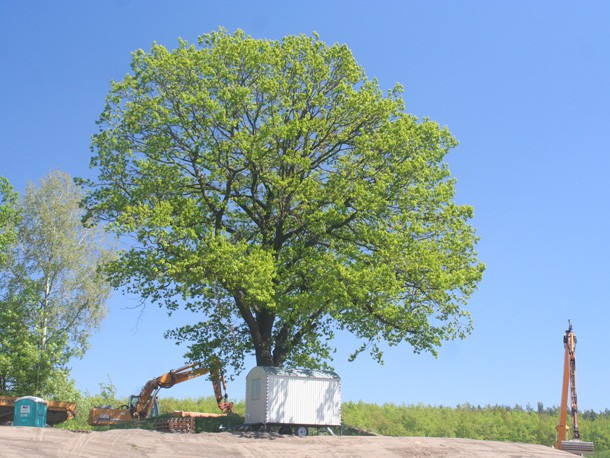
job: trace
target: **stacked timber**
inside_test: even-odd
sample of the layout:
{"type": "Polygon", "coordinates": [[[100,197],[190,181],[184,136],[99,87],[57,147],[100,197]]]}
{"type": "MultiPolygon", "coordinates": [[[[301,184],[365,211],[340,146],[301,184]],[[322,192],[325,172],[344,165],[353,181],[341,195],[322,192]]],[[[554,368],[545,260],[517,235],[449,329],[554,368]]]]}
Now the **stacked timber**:
{"type": "Polygon", "coordinates": [[[161,418],[157,419],[155,423],[155,427],[156,431],[172,433],[195,433],[195,421],[194,417],[169,417],[167,418],[161,418]]]}

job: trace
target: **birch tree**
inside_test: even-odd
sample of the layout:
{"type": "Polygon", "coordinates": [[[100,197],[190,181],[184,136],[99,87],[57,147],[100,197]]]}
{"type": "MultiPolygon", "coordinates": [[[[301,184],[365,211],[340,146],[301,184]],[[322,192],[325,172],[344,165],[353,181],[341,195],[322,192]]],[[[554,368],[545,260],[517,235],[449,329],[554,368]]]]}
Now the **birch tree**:
{"type": "Polygon", "coordinates": [[[100,273],[100,267],[113,254],[104,232],[97,226],[85,227],[82,223],[83,211],[79,206],[82,194],[69,175],[56,170],[41,181],[39,187],[30,182],[18,203],[21,217],[17,227],[17,240],[11,251],[11,260],[1,273],[2,312],[0,320],[5,338],[2,342],[4,353],[11,356],[0,368],[4,391],[22,394],[50,395],[62,378],[67,381],[69,360],[83,356],[88,347],[88,339],[92,331],[98,328],[106,313],[106,302],[112,289],[100,273]]]}

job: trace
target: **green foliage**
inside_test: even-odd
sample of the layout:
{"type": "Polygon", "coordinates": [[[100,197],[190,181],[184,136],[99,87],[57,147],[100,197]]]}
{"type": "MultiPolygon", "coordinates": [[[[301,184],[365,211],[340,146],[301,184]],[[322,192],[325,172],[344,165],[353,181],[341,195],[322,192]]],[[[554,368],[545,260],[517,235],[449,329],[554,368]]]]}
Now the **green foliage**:
{"type": "Polygon", "coordinates": [[[87,392],[84,394],[79,393],[74,397],[64,399],[69,399],[76,404],[77,413],[75,418],[57,425],[58,428],[73,430],[92,430],[95,428],[87,424],[89,411],[94,407],[99,406],[107,406],[118,407],[127,403],[123,400],[119,401],[116,396],[116,389],[111,380],[109,378],[108,382],[101,382],[99,385],[99,394],[91,394],[87,392]]]}
{"type": "Polygon", "coordinates": [[[84,212],[80,207],[81,193],[68,174],[56,171],[41,181],[39,188],[29,182],[25,193],[18,201],[13,197],[19,216],[15,225],[16,236],[9,246],[6,261],[0,268],[0,394],[17,395],[36,395],[51,399],[75,395],[74,383],[70,380],[67,365],[70,359],[84,354],[91,331],[97,328],[105,314],[105,303],[110,293],[110,287],[100,275],[99,268],[109,258],[112,251],[107,249],[103,234],[98,227],[84,227],[81,221],[84,212]]]}
{"type": "MultiPolygon", "coordinates": [[[[559,413],[557,408],[544,409],[540,403],[537,411],[529,407],[487,406],[483,407],[464,404],[453,408],[440,406],[416,405],[375,404],[347,402],[342,405],[342,420],[344,425],[378,434],[392,436],[455,437],[485,440],[534,443],[553,447],[556,439],[555,428],[559,420],[559,413]]],[[[593,442],[596,450],[595,456],[607,456],[610,452],[610,410],[602,413],[588,411],[582,412],[579,418],[579,429],[581,433],[581,440],[593,442]]]]}
{"type": "Polygon", "coordinates": [[[13,189],[8,180],[4,177],[0,176],[0,267],[7,261],[9,248],[16,242],[16,226],[19,215],[16,203],[17,199],[17,194],[13,189]]]}
{"type": "MultiPolygon", "coordinates": [[[[174,411],[178,410],[198,412],[216,413],[220,413],[216,399],[212,396],[205,397],[178,399],[171,397],[162,397],[159,402],[161,414],[168,414],[174,411]]],[[[241,415],[243,417],[245,414],[245,403],[241,401],[234,404],[234,410],[237,415],[241,415]]]]}
{"type": "Polygon", "coordinates": [[[242,370],[244,353],[255,353],[258,365],[325,367],[334,351],[329,344],[337,329],[348,330],[363,342],[354,355],[366,349],[381,362],[379,343],[410,345],[415,352],[436,350],[444,340],[464,337],[471,329],[470,315],[463,308],[481,278],[484,267],[477,259],[475,232],[468,224],[474,209],[454,203],[454,181],[443,158],[457,143],[447,129],[405,113],[399,85],[384,95],[375,80],[369,80],[345,45],[326,45],[316,36],[288,36],[280,41],[252,39],[239,30],[232,35],[222,30],[199,37],[199,47],[181,41],[173,52],[156,43],[149,52],[139,50],[133,54],[132,73],[112,86],[93,141],[92,167],[97,170],[97,181],[91,182],[85,204],[92,219],[106,221],[117,234],[135,236],[135,243],[108,270],[114,284],[174,310],[183,305],[199,314],[199,321],[168,333],[171,338],[191,343],[188,358],[211,360],[214,354],[237,371],[242,370]]]}

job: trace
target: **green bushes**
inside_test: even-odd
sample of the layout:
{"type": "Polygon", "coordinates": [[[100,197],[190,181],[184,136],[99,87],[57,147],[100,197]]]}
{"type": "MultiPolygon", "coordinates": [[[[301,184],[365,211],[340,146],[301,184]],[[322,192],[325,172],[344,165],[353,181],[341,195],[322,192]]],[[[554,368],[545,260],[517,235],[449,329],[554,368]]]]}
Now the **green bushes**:
{"type": "MultiPolygon", "coordinates": [[[[160,410],[161,414],[169,413],[178,410],[198,412],[221,413],[215,398],[212,396],[206,397],[181,399],[171,398],[162,398],[159,402],[160,410]]],[[[245,403],[242,401],[234,404],[234,410],[236,414],[243,416],[245,413],[245,403]]]]}
{"type": "MultiPolygon", "coordinates": [[[[440,406],[416,405],[398,405],[390,403],[382,405],[347,402],[342,407],[342,417],[344,424],[383,435],[398,436],[455,437],[488,440],[533,443],[551,446],[555,443],[555,429],[559,416],[557,408],[545,409],[539,403],[537,411],[529,407],[487,406],[483,407],[463,404],[453,408],[440,406]]],[[[597,451],[610,450],[610,411],[599,413],[588,411],[581,413],[579,424],[582,441],[593,441],[597,451]]]]}

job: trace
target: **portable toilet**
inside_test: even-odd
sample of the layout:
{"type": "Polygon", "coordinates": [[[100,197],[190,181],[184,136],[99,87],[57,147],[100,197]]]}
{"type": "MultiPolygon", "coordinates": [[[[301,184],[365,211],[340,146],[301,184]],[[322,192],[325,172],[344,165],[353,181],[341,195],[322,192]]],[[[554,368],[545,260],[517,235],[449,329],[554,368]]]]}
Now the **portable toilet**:
{"type": "Polygon", "coordinates": [[[307,435],[307,427],[336,426],[341,426],[341,399],[340,378],[335,372],[328,371],[260,366],[255,366],[248,374],[246,378],[246,405],[245,424],[279,425],[286,425],[296,427],[297,435],[307,435]]]}
{"type": "Polygon", "coordinates": [[[26,396],[17,399],[15,402],[14,421],[14,426],[45,427],[47,422],[47,402],[40,398],[32,396],[26,396]]]}

